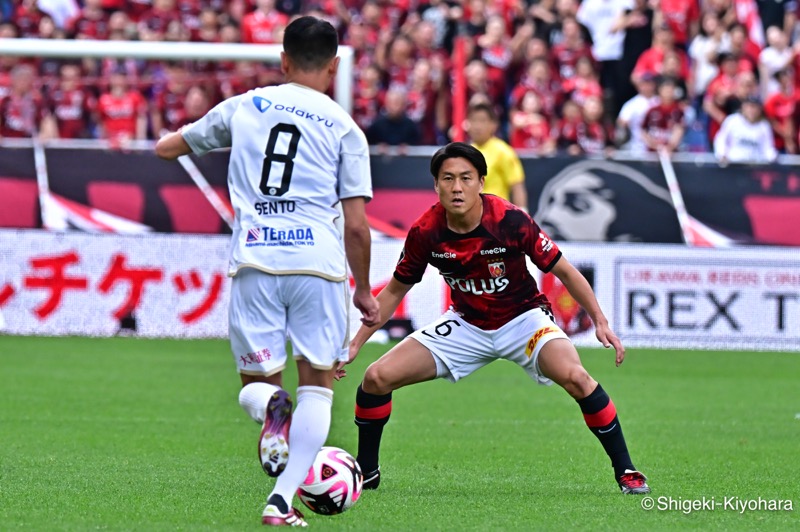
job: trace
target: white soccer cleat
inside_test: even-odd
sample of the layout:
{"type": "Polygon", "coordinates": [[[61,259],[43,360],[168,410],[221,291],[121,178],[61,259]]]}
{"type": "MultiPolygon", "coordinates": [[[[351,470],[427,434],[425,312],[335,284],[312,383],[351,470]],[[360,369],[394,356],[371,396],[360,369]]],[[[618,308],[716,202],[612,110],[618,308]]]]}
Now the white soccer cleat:
{"type": "Polygon", "coordinates": [[[279,390],[272,395],[267,405],[265,419],[259,439],[259,459],[263,469],[271,477],[278,477],[285,469],[289,456],[289,431],[292,413],[292,400],[288,393],[283,390],[279,390]]]}

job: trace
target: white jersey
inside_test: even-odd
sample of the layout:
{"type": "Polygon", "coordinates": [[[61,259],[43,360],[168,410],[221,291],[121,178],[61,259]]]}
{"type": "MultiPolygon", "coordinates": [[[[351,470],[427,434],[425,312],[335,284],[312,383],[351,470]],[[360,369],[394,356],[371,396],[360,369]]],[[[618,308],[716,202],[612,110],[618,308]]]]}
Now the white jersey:
{"type": "Polygon", "coordinates": [[[228,181],[235,216],[230,257],[229,275],[234,276],[242,267],[253,267],[272,274],[309,274],[335,281],[346,280],[346,266],[342,235],[333,222],[341,212],[336,208],[340,199],[372,196],[368,146],[365,136],[350,116],[328,96],[307,87],[293,83],[256,89],[222,102],[201,119],[182,130],[182,135],[195,154],[202,154],[217,148],[231,147],[228,181]]]}
{"type": "Polygon", "coordinates": [[[774,161],[777,156],[772,128],[767,120],[763,119],[755,124],[748,122],[741,113],[736,113],[725,118],[714,140],[714,153],[719,160],[724,157],[731,162],[765,163],[774,161]]]}

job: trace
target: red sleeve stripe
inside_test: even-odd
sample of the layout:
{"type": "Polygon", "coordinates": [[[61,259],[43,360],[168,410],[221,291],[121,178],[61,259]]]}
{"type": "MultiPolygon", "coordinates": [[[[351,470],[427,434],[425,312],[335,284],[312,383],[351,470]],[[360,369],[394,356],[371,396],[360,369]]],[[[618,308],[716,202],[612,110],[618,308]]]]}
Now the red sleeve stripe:
{"type": "Polygon", "coordinates": [[[355,417],[358,418],[370,420],[375,420],[390,417],[392,403],[390,401],[387,403],[378,407],[366,408],[356,405],[355,410],[355,417]]]}
{"type": "Polygon", "coordinates": [[[608,405],[595,414],[583,414],[586,423],[590,428],[603,427],[611,423],[617,414],[615,407],[612,401],[609,399],[608,405]]]}

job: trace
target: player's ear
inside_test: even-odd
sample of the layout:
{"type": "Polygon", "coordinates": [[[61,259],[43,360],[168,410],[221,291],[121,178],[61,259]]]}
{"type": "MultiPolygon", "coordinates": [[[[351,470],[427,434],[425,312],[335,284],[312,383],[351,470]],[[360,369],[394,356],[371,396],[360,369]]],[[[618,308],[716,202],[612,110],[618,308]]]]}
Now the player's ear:
{"type": "Polygon", "coordinates": [[[280,54],[280,61],[281,71],[284,75],[288,74],[289,66],[289,61],[288,57],[285,52],[281,51],[280,54]]]}
{"type": "Polygon", "coordinates": [[[480,186],[479,189],[479,193],[483,191],[485,182],[485,176],[480,176],[479,182],[480,186]]]}
{"type": "Polygon", "coordinates": [[[333,58],[333,59],[329,65],[328,70],[329,70],[329,74],[333,77],[335,77],[337,73],[340,61],[340,58],[337,56],[333,58]]]}

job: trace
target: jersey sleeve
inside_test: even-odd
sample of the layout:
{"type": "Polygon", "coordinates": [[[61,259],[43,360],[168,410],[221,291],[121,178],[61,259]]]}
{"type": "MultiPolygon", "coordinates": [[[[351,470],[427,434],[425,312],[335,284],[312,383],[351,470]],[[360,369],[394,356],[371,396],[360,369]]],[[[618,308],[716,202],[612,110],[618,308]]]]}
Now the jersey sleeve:
{"type": "Polygon", "coordinates": [[[402,283],[410,285],[420,282],[428,264],[419,226],[414,225],[411,229],[408,234],[402,251],[394,272],[394,277],[402,283]]]}
{"type": "Polygon", "coordinates": [[[546,273],[552,269],[561,257],[562,254],[557,245],[538,225],[535,221],[526,215],[526,219],[530,221],[521,230],[523,248],[537,268],[546,273]]]}
{"type": "Polygon", "coordinates": [[[342,137],[339,167],[339,199],[344,199],[356,197],[363,197],[369,199],[373,197],[369,156],[369,149],[365,135],[354,123],[352,128],[342,137]]]}
{"type": "Polygon", "coordinates": [[[184,139],[195,154],[202,155],[214,149],[230,147],[232,143],[231,120],[243,96],[239,94],[220,103],[199,120],[184,127],[181,132],[184,139]]]}

